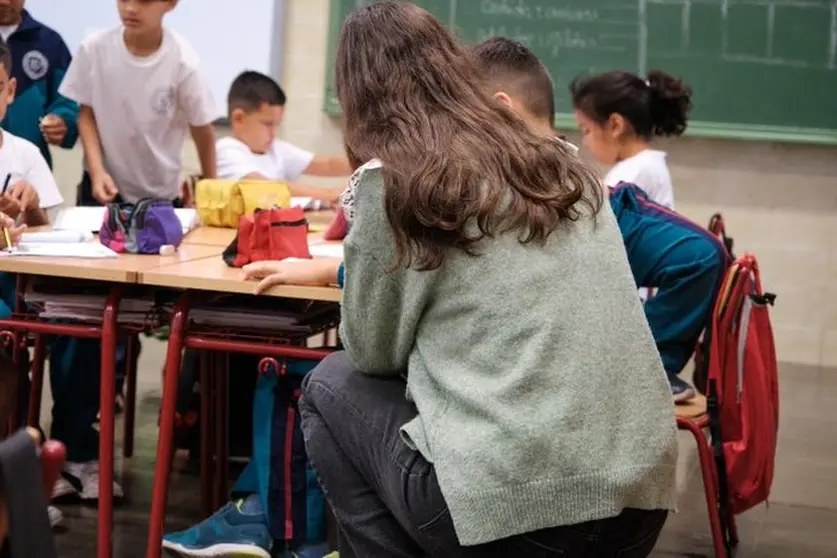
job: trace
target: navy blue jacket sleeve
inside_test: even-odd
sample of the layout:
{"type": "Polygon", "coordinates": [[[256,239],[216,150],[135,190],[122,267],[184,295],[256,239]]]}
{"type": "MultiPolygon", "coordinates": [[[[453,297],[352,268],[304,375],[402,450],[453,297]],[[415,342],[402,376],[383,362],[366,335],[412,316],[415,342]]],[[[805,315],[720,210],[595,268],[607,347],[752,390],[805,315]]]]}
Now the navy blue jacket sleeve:
{"type": "Polygon", "coordinates": [[[57,36],[56,52],[52,61],[52,71],[48,85],[46,114],[53,114],[62,118],[67,125],[67,133],[61,145],[65,148],[72,148],[76,143],[78,136],[78,124],[77,126],[79,107],[75,102],[59,94],[58,90],[72,59],[71,54],[66,44],[61,37],[57,36]]]}

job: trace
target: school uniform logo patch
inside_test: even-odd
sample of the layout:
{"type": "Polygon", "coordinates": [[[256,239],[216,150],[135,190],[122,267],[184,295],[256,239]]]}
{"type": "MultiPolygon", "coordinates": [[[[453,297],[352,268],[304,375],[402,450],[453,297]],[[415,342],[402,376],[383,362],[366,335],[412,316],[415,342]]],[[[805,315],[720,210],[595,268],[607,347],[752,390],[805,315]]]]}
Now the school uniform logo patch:
{"type": "Polygon", "coordinates": [[[157,114],[163,116],[169,115],[174,106],[175,98],[175,89],[171,86],[158,89],[152,96],[151,103],[153,111],[157,114]]]}
{"type": "Polygon", "coordinates": [[[49,62],[46,56],[41,52],[37,50],[32,50],[23,55],[22,62],[22,67],[24,72],[28,78],[34,81],[43,78],[48,73],[49,67],[49,62]]]}

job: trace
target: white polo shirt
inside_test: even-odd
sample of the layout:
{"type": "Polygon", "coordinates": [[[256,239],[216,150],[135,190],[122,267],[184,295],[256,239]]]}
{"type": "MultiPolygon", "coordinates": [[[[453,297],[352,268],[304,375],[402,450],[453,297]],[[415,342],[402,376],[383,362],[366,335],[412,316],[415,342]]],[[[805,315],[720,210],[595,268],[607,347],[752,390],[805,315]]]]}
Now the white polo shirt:
{"type": "Polygon", "coordinates": [[[147,57],[136,57],[128,51],[123,38],[123,27],[93,33],[82,42],[59,88],[61,94],[81,104],[91,107],[96,119],[106,170],[112,177],[121,196],[131,204],[144,197],[177,198],[180,194],[181,153],[190,126],[203,126],[211,123],[220,116],[213,99],[209,86],[200,69],[198,56],[187,41],[172,31],[164,29],[162,44],[158,51],[147,57]]]}
{"type": "Polygon", "coordinates": [[[9,189],[20,180],[27,180],[37,191],[42,209],[48,209],[61,204],[63,200],[53,175],[38,148],[32,143],[25,139],[2,130],[2,145],[0,145],[0,189],[8,176],[9,189]]]}

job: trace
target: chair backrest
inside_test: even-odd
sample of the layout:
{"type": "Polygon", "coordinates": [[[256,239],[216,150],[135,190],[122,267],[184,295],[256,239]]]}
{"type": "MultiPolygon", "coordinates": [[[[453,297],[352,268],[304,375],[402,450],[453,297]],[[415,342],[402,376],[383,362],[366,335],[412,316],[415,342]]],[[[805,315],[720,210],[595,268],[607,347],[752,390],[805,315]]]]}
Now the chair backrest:
{"type": "Polygon", "coordinates": [[[64,463],[66,452],[64,446],[57,442],[47,442],[38,455],[37,436],[21,429],[14,435],[0,443],[0,491],[8,518],[8,537],[4,554],[10,558],[57,558],[47,509],[48,497],[64,463]]]}
{"type": "Polygon", "coordinates": [[[719,213],[715,213],[710,219],[707,229],[721,241],[727,250],[731,258],[735,259],[733,248],[734,248],[734,239],[726,234],[725,222],[722,215],[719,213]]]}

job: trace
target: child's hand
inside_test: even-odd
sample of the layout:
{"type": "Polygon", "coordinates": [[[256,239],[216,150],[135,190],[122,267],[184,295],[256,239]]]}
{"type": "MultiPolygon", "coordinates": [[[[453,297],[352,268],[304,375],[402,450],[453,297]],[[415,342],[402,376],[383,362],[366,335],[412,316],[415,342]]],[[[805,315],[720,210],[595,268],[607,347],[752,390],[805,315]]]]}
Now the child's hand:
{"type": "Polygon", "coordinates": [[[245,280],[260,280],[255,289],[255,294],[261,294],[273,287],[282,284],[320,286],[327,286],[337,283],[338,270],[342,260],[338,258],[316,258],[311,260],[277,261],[265,261],[249,264],[244,267],[245,280]]]}
{"type": "Polygon", "coordinates": [[[58,145],[63,141],[67,133],[67,126],[64,120],[60,117],[51,113],[40,120],[40,129],[46,141],[51,144],[58,145]]]}
{"type": "MultiPolygon", "coordinates": [[[[3,213],[0,213],[0,228],[4,228],[8,229],[11,241],[11,245],[15,246],[19,243],[21,236],[26,229],[26,225],[16,226],[13,218],[3,213]]],[[[0,234],[0,243],[3,249],[7,248],[4,235],[0,234]]]]}
{"type": "Polygon", "coordinates": [[[22,208],[19,202],[8,195],[2,195],[0,198],[0,214],[13,219],[17,218],[22,212],[22,208]]]}
{"type": "Polygon", "coordinates": [[[38,192],[32,184],[25,180],[21,180],[14,184],[9,190],[7,195],[18,202],[22,211],[25,212],[35,210],[40,208],[40,202],[38,192]]]}
{"type": "Polygon", "coordinates": [[[194,190],[197,181],[197,177],[190,176],[185,178],[181,184],[181,197],[184,208],[195,208],[194,190]]]}
{"type": "Polygon", "coordinates": [[[108,204],[114,200],[118,193],[116,186],[111,176],[106,173],[102,173],[101,175],[91,176],[92,188],[92,196],[98,201],[103,204],[108,204]]]}

